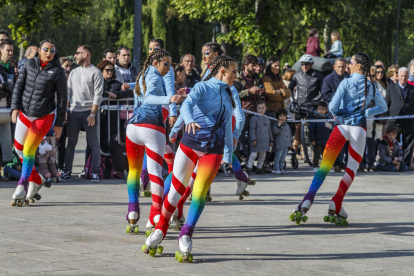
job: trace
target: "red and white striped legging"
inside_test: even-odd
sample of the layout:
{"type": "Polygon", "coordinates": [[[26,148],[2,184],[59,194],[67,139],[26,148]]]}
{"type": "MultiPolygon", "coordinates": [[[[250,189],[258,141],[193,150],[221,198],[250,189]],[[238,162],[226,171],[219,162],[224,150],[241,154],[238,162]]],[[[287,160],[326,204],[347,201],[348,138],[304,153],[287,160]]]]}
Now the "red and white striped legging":
{"type": "Polygon", "coordinates": [[[151,191],[153,200],[150,212],[149,219],[152,225],[155,225],[153,218],[161,213],[164,189],[164,181],[162,177],[162,173],[163,157],[165,149],[165,128],[163,127],[147,124],[129,124],[127,127],[127,133],[126,146],[131,178],[129,176],[127,181],[129,198],[130,204],[132,200],[137,202],[133,202],[138,204],[139,188],[140,183],[139,179],[142,168],[142,164],[145,151],[147,155],[147,165],[149,177],[151,184],[151,191]]]}
{"type": "Polygon", "coordinates": [[[162,230],[165,236],[167,232],[169,224],[169,221],[176,208],[179,201],[185,192],[190,179],[197,164],[198,169],[194,187],[197,187],[197,191],[193,190],[193,200],[190,207],[189,217],[187,218],[189,226],[190,224],[193,229],[204,207],[206,198],[206,194],[218,171],[222,158],[222,154],[210,154],[194,150],[182,144],[181,143],[175,157],[172,179],[172,183],[169,192],[164,201],[160,220],[156,228],[162,230]]]}

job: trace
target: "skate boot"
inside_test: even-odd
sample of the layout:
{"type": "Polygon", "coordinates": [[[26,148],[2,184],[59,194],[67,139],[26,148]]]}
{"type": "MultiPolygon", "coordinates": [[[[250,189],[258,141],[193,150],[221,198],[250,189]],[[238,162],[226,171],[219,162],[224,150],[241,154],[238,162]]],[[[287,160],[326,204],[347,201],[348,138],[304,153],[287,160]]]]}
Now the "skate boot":
{"type": "Polygon", "coordinates": [[[18,185],[12,197],[11,206],[17,206],[21,207],[23,205],[29,205],[29,200],[25,199],[27,194],[25,190],[23,185],[18,185]]]}
{"type": "Polygon", "coordinates": [[[163,251],[163,246],[160,245],[164,237],[164,236],[163,232],[159,229],[155,229],[147,238],[146,242],[147,243],[142,246],[141,251],[145,253],[145,254],[149,254],[150,256],[154,257],[156,253],[161,254],[163,251]]]}
{"type": "Polygon", "coordinates": [[[138,203],[130,203],[128,207],[127,222],[128,220],[129,225],[126,226],[126,233],[133,233],[138,234],[139,232],[139,227],[137,224],[139,220],[139,215],[140,211],[139,208],[138,203]]]}
{"type": "Polygon", "coordinates": [[[238,195],[240,200],[241,200],[245,197],[242,196],[249,196],[249,192],[246,189],[248,185],[255,185],[256,183],[256,181],[250,179],[247,173],[243,171],[241,172],[246,176],[247,182],[245,182],[241,180],[237,180],[237,186],[236,195],[238,195]]]}
{"type": "Polygon", "coordinates": [[[191,254],[192,248],[192,242],[191,238],[187,235],[183,235],[183,236],[179,238],[179,245],[180,251],[176,251],[175,253],[175,257],[177,261],[181,263],[184,262],[192,262],[193,260],[193,255],[191,254]]]}
{"type": "Polygon", "coordinates": [[[324,221],[327,222],[333,223],[337,225],[344,226],[348,225],[348,220],[347,222],[348,215],[345,210],[341,207],[340,213],[336,214],[336,206],[334,201],[331,201],[330,205],[329,206],[328,215],[324,217],[324,221]]]}
{"type": "Polygon", "coordinates": [[[51,174],[51,182],[56,183],[56,182],[60,182],[62,180],[61,177],[61,172],[58,172],[55,162],[50,162],[48,165],[49,170],[51,174]]]}
{"type": "Polygon", "coordinates": [[[289,219],[297,224],[300,224],[301,221],[305,223],[308,219],[308,218],[306,215],[307,212],[310,208],[312,204],[310,200],[305,200],[301,205],[300,211],[297,206],[289,217],[289,219]]]}
{"type": "Polygon", "coordinates": [[[25,199],[30,201],[30,203],[34,203],[36,198],[36,200],[40,200],[41,199],[41,195],[37,192],[41,189],[42,185],[46,185],[45,186],[48,184],[50,188],[50,182],[46,179],[40,174],[39,175],[41,179],[41,185],[39,185],[36,183],[31,181],[30,183],[29,181],[28,191],[25,199]]]}
{"type": "Polygon", "coordinates": [[[182,216],[179,220],[178,217],[178,209],[176,209],[174,213],[169,222],[169,228],[175,230],[181,230],[181,227],[184,225],[185,221],[185,217],[183,214],[182,216]]]}
{"type": "Polygon", "coordinates": [[[212,197],[210,196],[211,186],[210,187],[206,195],[206,202],[211,202],[212,201],[212,197]]]}
{"type": "Polygon", "coordinates": [[[150,221],[149,219],[146,225],[147,231],[146,229],[145,236],[148,238],[151,234],[154,231],[155,227],[159,221],[160,217],[160,215],[156,215],[156,217],[155,215],[153,219],[155,224],[154,226],[150,221]]]}
{"type": "Polygon", "coordinates": [[[150,197],[152,196],[151,191],[151,181],[150,183],[148,172],[146,168],[142,170],[140,178],[141,178],[141,183],[140,190],[144,191],[143,192],[143,196],[146,197],[150,197]]]}

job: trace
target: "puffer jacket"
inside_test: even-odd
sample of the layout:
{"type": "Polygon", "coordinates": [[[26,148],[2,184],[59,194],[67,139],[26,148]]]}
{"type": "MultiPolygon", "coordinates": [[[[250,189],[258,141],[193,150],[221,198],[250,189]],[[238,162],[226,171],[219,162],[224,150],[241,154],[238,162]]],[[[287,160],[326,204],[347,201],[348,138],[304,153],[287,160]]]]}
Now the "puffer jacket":
{"type": "MultiPolygon", "coordinates": [[[[315,142],[315,146],[321,146],[326,145],[330,136],[332,129],[332,124],[329,122],[310,122],[308,126],[309,132],[309,138],[310,142],[315,142]]],[[[319,113],[315,111],[312,118],[310,119],[329,119],[327,114],[319,114],[319,113]]]]}
{"type": "Polygon", "coordinates": [[[322,74],[312,69],[305,73],[302,71],[295,73],[290,82],[288,89],[292,92],[295,86],[296,86],[297,97],[295,97],[298,104],[302,104],[310,101],[319,96],[322,88],[323,82],[323,78],[322,74]]]}
{"type": "Polygon", "coordinates": [[[389,144],[387,139],[383,138],[384,139],[381,139],[378,145],[378,152],[379,158],[378,162],[379,162],[381,166],[383,166],[387,164],[392,164],[392,163],[398,155],[399,147],[398,143],[396,139],[392,142],[393,149],[392,156],[390,155],[390,151],[389,144]]]}
{"type": "Polygon", "coordinates": [[[13,91],[11,109],[14,110],[20,110],[27,116],[41,118],[53,112],[57,108],[56,119],[55,126],[62,127],[65,119],[67,104],[67,81],[64,70],[60,64],[58,55],[56,53],[52,61],[50,61],[41,71],[40,59],[37,52],[35,57],[27,61],[23,68],[22,68],[13,91]],[[57,106],[55,103],[55,93],[57,93],[57,106]]]}

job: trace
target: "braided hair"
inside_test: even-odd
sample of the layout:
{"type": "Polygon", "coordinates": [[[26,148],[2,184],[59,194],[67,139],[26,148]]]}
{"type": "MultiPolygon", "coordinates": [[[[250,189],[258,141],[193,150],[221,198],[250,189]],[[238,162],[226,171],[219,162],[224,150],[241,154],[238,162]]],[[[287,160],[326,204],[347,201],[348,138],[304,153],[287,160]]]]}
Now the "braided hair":
{"type": "MultiPolygon", "coordinates": [[[[202,81],[207,81],[218,74],[221,68],[229,69],[231,64],[233,63],[237,64],[235,60],[227,56],[218,56],[213,59],[211,66],[210,64],[210,74],[202,81]]],[[[232,103],[232,107],[235,108],[235,103],[232,94],[231,90],[228,86],[226,89],[231,99],[232,103]]]]}
{"type": "MultiPolygon", "coordinates": [[[[354,53],[355,61],[356,63],[362,65],[362,69],[361,69],[364,73],[365,74],[364,78],[365,86],[365,98],[362,107],[363,109],[365,106],[365,102],[368,95],[368,85],[367,83],[368,77],[372,80],[371,74],[370,72],[371,62],[369,57],[366,53],[360,52],[355,54],[354,53]]],[[[375,99],[376,87],[374,83],[372,83],[374,92],[373,102],[375,105],[375,99]]]]}
{"type": "Polygon", "coordinates": [[[141,94],[139,83],[139,80],[142,75],[142,83],[144,90],[143,92],[144,96],[147,89],[145,81],[145,76],[146,72],[149,67],[154,61],[158,61],[159,62],[165,57],[170,57],[170,55],[167,51],[158,49],[149,54],[143,65],[143,68],[137,77],[136,81],[135,92],[139,97],[141,94]]]}

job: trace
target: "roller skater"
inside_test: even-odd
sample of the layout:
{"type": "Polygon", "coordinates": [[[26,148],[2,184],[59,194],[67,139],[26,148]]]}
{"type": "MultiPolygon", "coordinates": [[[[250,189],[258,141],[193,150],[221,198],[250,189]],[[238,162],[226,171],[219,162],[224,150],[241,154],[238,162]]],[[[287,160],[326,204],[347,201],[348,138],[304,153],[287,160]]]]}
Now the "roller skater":
{"type": "MultiPolygon", "coordinates": [[[[171,188],[163,203],[160,220],[155,229],[147,239],[145,246],[151,251],[162,242],[169,228],[169,222],[181,197],[184,194],[194,169],[198,161],[198,170],[194,185],[193,196],[188,217],[185,224],[181,230],[180,237],[187,235],[191,239],[195,225],[199,218],[205,205],[206,194],[218,171],[223,155],[225,146],[231,150],[232,146],[231,119],[232,110],[235,106],[230,87],[235,79],[235,72],[237,72],[237,66],[234,60],[225,56],[220,56],[215,59],[211,67],[211,73],[203,82],[197,83],[182,105],[181,110],[186,125],[186,129],[175,158],[171,188]]],[[[231,163],[230,159],[225,163],[231,163]]]]}
{"type": "MultiPolygon", "coordinates": [[[[162,165],[166,139],[165,134],[165,129],[161,105],[166,104],[174,105],[182,101],[182,96],[178,95],[166,95],[163,88],[163,77],[167,74],[170,69],[171,59],[170,54],[164,50],[156,50],[151,53],[145,61],[143,69],[137,78],[137,83],[135,87],[135,107],[131,118],[128,123],[127,130],[126,146],[129,165],[129,171],[127,184],[129,199],[127,218],[128,223],[131,224],[129,213],[136,212],[139,220],[139,201],[140,179],[143,166],[143,160],[146,152],[147,158],[147,166],[149,179],[151,183],[152,204],[147,225],[147,232],[154,228],[159,219],[161,211],[164,188],[164,182],[162,176],[162,165]]],[[[135,219],[135,213],[132,217],[135,219]]]]}
{"type": "Polygon", "coordinates": [[[347,225],[347,215],[342,206],[343,199],[347,191],[352,183],[362,158],[365,147],[366,135],[366,117],[383,113],[387,111],[387,106],[383,98],[377,88],[366,78],[370,77],[370,59],[368,55],[364,53],[356,53],[351,60],[351,77],[343,80],[340,84],[329,105],[329,109],[335,117],[335,127],[330,136],[326,146],[321,165],[314,177],[309,190],[302,201],[289,217],[293,221],[298,224],[307,220],[306,214],[309,210],[316,194],[333,165],[344,144],[349,140],[349,155],[347,167],[336,194],[332,199],[329,208],[328,215],[324,217],[324,221],[328,221],[340,225],[347,225]]]}
{"type": "Polygon", "coordinates": [[[183,236],[179,238],[179,245],[180,251],[176,251],[175,256],[176,260],[181,263],[184,262],[192,262],[193,260],[193,255],[191,254],[192,248],[192,242],[191,237],[187,235],[183,235],[183,236]]]}
{"type": "Polygon", "coordinates": [[[56,115],[56,121],[54,129],[56,138],[59,139],[62,132],[62,126],[65,118],[67,103],[67,83],[63,68],[60,65],[54,43],[49,40],[45,40],[40,43],[39,52],[35,55],[33,59],[28,60],[25,66],[21,70],[13,92],[12,103],[11,107],[12,113],[12,122],[16,123],[15,138],[15,149],[22,161],[22,173],[15,192],[12,197],[12,206],[29,205],[29,199],[34,197],[43,181],[42,177],[34,169],[35,153],[44,136],[50,131],[56,115]],[[55,103],[55,94],[57,94],[57,106],[55,103]],[[31,99],[37,99],[35,102],[31,99]]]}

